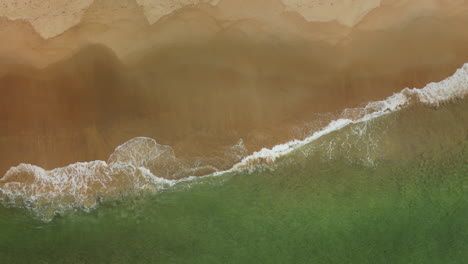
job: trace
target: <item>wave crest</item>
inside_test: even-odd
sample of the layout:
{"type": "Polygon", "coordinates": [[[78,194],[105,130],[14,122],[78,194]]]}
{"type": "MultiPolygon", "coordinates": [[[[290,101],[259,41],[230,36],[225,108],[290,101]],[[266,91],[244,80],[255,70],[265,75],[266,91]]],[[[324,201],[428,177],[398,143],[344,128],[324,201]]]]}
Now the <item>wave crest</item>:
{"type": "Polygon", "coordinates": [[[86,210],[94,208],[104,199],[114,198],[124,195],[136,194],[143,190],[160,190],[175,184],[178,180],[171,180],[160,177],[161,175],[168,176],[172,173],[184,173],[176,170],[183,168],[178,162],[171,147],[158,144],[154,139],[146,138],[135,138],[125,143],[116,149],[107,162],[103,161],[97,161],[77,163],[68,166],[47,171],[40,167],[28,164],[20,164],[19,166],[10,168],[0,181],[0,192],[2,196],[3,203],[8,206],[24,207],[39,213],[42,218],[49,219],[57,212],[62,212],[68,209],[79,208],[86,210]]]}
{"type": "MultiPolygon", "coordinates": [[[[351,131],[351,136],[361,138],[366,146],[364,152],[375,152],[374,146],[368,145],[370,138],[366,134],[368,121],[399,110],[415,103],[437,107],[445,103],[464,98],[468,93],[468,64],[466,64],[452,76],[439,83],[431,83],[422,89],[405,89],[382,101],[372,102],[361,108],[344,110],[339,119],[332,121],[325,127],[302,140],[296,140],[275,146],[271,149],[263,149],[248,156],[242,140],[225,152],[224,159],[237,163],[229,170],[220,172],[215,168],[198,161],[190,162],[177,158],[172,147],[159,144],[154,139],[142,137],[131,139],[114,150],[107,162],[97,161],[78,163],[48,171],[35,165],[25,164],[10,168],[0,181],[0,199],[5,206],[26,207],[38,214],[42,219],[49,220],[58,212],[79,208],[89,210],[96,207],[102,200],[141,193],[142,190],[157,191],[170,187],[182,181],[188,181],[204,175],[219,175],[226,172],[249,170],[268,167],[279,157],[283,156],[332,132],[354,124],[362,123],[364,127],[357,127],[351,131]]],[[[330,154],[336,146],[330,144],[330,154]]],[[[371,162],[368,155],[363,155],[371,162]]]]}
{"type": "MultiPolygon", "coordinates": [[[[358,129],[357,135],[363,136],[367,127],[365,123],[379,117],[402,109],[413,104],[420,104],[432,107],[438,107],[444,104],[465,98],[468,93],[468,63],[465,63],[461,68],[456,71],[454,75],[438,83],[430,83],[421,89],[415,88],[406,88],[381,101],[371,102],[361,108],[345,109],[337,120],[332,121],[325,127],[302,140],[295,140],[282,144],[277,145],[270,149],[264,148],[250,155],[234,166],[231,170],[246,170],[251,171],[257,168],[269,167],[278,158],[314,141],[323,136],[353,124],[363,123],[365,124],[364,129],[358,129]]],[[[373,164],[373,161],[367,156],[368,163],[373,164]]]]}

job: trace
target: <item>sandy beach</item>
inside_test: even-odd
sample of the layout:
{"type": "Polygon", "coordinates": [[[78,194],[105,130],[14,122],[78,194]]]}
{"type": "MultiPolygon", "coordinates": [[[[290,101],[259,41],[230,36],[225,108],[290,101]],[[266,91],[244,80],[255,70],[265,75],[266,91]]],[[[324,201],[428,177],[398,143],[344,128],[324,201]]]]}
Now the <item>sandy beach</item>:
{"type": "Polygon", "coordinates": [[[249,152],[307,135],[329,122],[337,111],[382,99],[407,87],[422,87],[430,82],[443,80],[468,60],[468,34],[464,26],[468,23],[468,5],[462,1],[434,0],[385,0],[337,1],[273,0],[237,1],[231,0],[209,1],[126,1],[71,1],[60,0],[38,1],[9,1],[0,3],[0,33],[5,41],[0,42],[0,121],[0,172],[24,162],[50,169],[80,161],[103,160],[119,145],[133,137],[146,136],[173,147],[177,156],[201,159],[218,166],[226,150],[242,139],[249,152]]]}
{"type": "Polygon", "coordinates": [[[355,264],[466,263],[468,256],[468,0],[0,0],[0,263],[116,264],[181,263],[355,264]]]}

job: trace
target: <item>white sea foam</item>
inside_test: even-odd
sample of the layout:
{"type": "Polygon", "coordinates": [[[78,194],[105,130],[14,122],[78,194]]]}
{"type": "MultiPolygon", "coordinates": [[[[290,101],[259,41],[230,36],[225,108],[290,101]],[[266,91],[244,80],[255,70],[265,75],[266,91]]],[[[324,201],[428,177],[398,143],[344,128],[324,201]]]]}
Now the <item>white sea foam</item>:
{"type": "MultiPolygon", "coordinates": [[[[182,180],[173,180],[162,177],[168,177],[170,172],[177,173],[183,173],[185,168],[178,163],[170,147],[158,144],[154,139],[140,137],[131,140],[118,147],[110,157],[108,161],[96,161],[72,164],[68,166],[47,171],[40,167],[28,164],[20,164],[19,166],[10,168],[0,181],[0,198],[6,206],[24,207],[36,212],[42,219],[49,220],[56,213],[75,208],[80,208],[88,210],[96,207],[103,198],[115,198],[124,195],[136,194],[142,191],[158,191],[172,186],[181,181],[192,179],[189,177],[182,180]]],[[[189,169],[189,173],[194,171],[189,169]]]]}
{"type": "MultiPolygon", "coordinates": [[[[9,170],[0,181],[0,198],[4,204],[32,209],[46,219],[50,219],[51,215],[44,213],[44,208],[48,209],[53,208],[52,212],[75,208],[91,209],[97,206],[99,201],[103,197],[113,197],[141,192],[141,190],[158,191],[175,185],[181,182],[190,181],[201,178],[192,176],[211,170],[204,167],[190,166],[179,161],[175,156],[171,147],[158,144],[154,139],[140,137],[131,140],[118,147],[110,157],[108,161],[97,161],[73,164],[66,167],[47,171],[39,167],[28,164],[22,164],[9,170]]],[[[282,144],[277,145],[270,149],[265,148],[245,157],[246,150],[242,141],[233,147],[235,158],[244,158],[228,170],[219,172],[205,173],[203,177],[219,176],[226,173],[246,170],[251,171],[260,166],[264,166],[272,163],[278,158],[314,141],[323,136],[352,124],[362,123],[398,110],[412,103],[420,103],[431,106],[438,106],[446,102],[464,98],[468,92],[468,64],[466,64],[452,76],[438,83],[431,83],[422,89],[405,89],[393,95],[382,101],[372,102],[359,109],[352,109],[352,112],[361,113],[352,118],[342,118],[331,122],[324,128],[301,140],[295,140],[282,144]]],[[[347,116],[348,111],[344,111],[342,116],[347,116]]]]}
{"type": "Polygon", "coordinates": [[[425,88],[421,89],[406,89],[406,90],[415,94],[418,96],[419,101],[426,104],[438,106],[442,103],[456,99],[462,99],[467,95],[468,91],[468,63],[466,63],[459,69],[458,69],[454,75],[440,82],[436,83],[432,83],[428,84],[425,88]]]}
{"type": "Polygon", "coordinates": [[[414,88],[412,89],[406,88],[400,92],[393,95],[384,100],[368,103],[364,108],[360,109],[364,116],[357,119],[340,119],[332,121],[330,124],[321,130],[302,140],[295,140],[282,144],[277,145],[270,149],[265,148],[245,158],[228,171],[248,169],[250,170],[258,164],[274,162],[277,158],[287,154],[294,150],[303,146],[325,135],[349,125],[364,122],[398,110],[416,100],[421,103],[432,106],[438,106],[443,103],[454,100],[464,98],[468,93],[468,63],[466,63],[452,76],[438,83],[431,83],[421,89],[414,88]]]}

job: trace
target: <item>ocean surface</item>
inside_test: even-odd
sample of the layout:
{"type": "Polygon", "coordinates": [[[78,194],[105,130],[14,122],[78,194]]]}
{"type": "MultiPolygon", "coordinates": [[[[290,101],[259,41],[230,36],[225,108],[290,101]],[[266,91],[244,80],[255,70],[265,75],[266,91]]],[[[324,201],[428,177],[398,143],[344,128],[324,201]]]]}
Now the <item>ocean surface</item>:
{"type": "Polygon", "coordinates": [[[171,146],[159,144],[157,139],[138,137],[123,143],[104,161],[81,162],[50,170],[31,164],[23,164],[10,168],[0,180],[0,263],[465,263],[468,258],[468,100],[468,63],[450,77],[438,83],[432,83],[421,89],[405,89],[382,101],[370,102],[359,108],[345,109],[332,120],[301,138],[248,154],[241,138],[223,157],[236,163],[223,169],[177,158],[171,146]]]}

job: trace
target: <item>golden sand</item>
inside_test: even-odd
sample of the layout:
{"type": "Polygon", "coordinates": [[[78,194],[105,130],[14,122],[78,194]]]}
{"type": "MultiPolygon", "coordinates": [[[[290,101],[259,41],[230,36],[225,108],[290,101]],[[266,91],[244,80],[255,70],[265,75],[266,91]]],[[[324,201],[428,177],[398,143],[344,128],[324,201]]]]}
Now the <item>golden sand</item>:
{"type": "Polygon", "coordinates": [[[173,147],[178,156],[202,157],[216,164],[228,147],[243,139],[248,150],[252,151],[302,136],[326,123],[332,116],[325,114],[386,97],[406,87],[422,87],[427,83],[447,78],[468,59],[468,34],[465,26],[468,22],[468,2],[435,0],[333,1],[258,0],[252,1],[162,1],[156,6],[148,1],[50,1],[2,1],[0,12],[0,34],[5,41],[0,42],[0,172],[22,162],[34,164],[50,169],[79,161],[105,160],[116,146],[134,137],[146,136],[173,147]]]}

